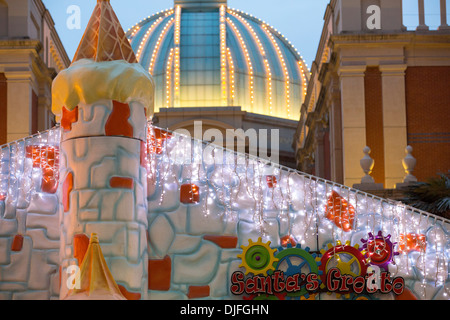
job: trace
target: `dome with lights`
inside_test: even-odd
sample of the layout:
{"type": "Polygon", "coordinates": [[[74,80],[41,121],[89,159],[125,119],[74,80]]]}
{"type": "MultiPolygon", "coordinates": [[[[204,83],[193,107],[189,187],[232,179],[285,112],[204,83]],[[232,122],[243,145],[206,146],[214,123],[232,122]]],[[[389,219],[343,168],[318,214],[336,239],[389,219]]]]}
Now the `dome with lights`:
{"type": "Polygon", "coordinates": [[[140,64],[151,73],[155,81],[155,113],[164,108],[191,107],[218,107],[235,106],[249,112],[287,119],[298,119],[299,113],[304,97],[309,77],[308,68],[299,53],[283,35],[267,23],[247,13],[227,7],[227,0],[174,0],[174,7],[155,14],[143,20],[128,30],[127,35],[140,64]]]}

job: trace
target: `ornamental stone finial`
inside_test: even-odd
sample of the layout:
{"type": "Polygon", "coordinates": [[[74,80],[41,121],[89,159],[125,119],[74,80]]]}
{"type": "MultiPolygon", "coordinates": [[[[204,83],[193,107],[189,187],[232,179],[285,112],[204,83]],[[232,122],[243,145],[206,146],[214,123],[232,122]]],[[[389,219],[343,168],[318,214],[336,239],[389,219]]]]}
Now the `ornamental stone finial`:
{"type": "Polygon", "coordinates": [[[406,151],[406,155],[402,162],[406,175],[403,181],[403,183],[412,183],[417,182],[417,178],[411,173],[414,171],[416,164],[417,161],[412,155],[413,148],[409,145],[408,145],[405,150],[406,151]]]}
{"type": "Polygon", "coordinates": [[[372,172],[374,165],[374,161],[369,155],[371,151],[371,150],[367,145],[363,150],[364,156],[360,161],[361,168],[362,168],[365,174],[361,181],[362,184],[369,183],[373,183],[375,182],[373,178],[370,175],[372,172]]]}

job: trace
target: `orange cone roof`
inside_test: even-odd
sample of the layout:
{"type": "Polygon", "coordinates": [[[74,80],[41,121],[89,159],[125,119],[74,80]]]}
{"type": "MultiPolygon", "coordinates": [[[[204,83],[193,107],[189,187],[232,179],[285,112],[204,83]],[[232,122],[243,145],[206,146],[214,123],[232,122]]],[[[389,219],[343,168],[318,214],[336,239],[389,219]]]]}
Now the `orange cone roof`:
{"type": "Polygon", "coordinates": [[[80,268],[80,288],[71,290],[66,299],[69,300],[86,300],[90,299],[95,300],[125,300],[108,267],[105,260],[100,247],[97,235],[94,232],[91,236],[90,242],[80,268]]]}
{"type": "Polygon", "coordinates": [[[97,62],[120,60],[124,60],[130,63],[137,63],[136,57],[121,25],[111,5],[109,0],[97,0],[97,4],[91,17],[85,32],[73,60],[75,62],[81,59],[91,59],[97,62]]]}

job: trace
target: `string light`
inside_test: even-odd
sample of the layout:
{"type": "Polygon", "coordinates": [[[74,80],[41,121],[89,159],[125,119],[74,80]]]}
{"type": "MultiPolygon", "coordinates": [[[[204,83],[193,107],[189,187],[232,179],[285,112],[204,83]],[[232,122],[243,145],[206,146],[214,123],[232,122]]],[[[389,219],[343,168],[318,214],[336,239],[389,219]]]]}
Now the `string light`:
{"type": "Polygon", "coordinates": [[[138,48],[136,55],[137,60],[140,61],[141,55],[144,47],[145,48],[146,47],[148,40],[150,36],[156,27],[157,26],[158,26],[163,19],[164,18],[160,17],[155,21],[154,21],[150,28],[148,29],[141,42],[138,48]]]}
{"type": "Polygon", "coordinates": [[[230,92],[231,104],[229,105],[234,105],[235,93],[235,69],[233,59],[230,48],[227,48],[227,60],[229,68],[229,74],[230,84],[229,82],[230,92]]]}
{"type": "Polygon", "coordinates": [[[220,46],[221,80],[222,102],[224,106],[228,105],[227,79],[227,55],[226,32],[226,19],[225,17],[226,13],[226,9],[225,5],[221,5],[220,10],[220,46]]]}
{"type": "Polygon", "coordinates": [[[227,16],[227,21],[232,28],[237,37],[244,54],[249,74],[249,81],[250,103],[250,107],[251,111],[253,111],[254,101],[254,72],[252,63],[248,49],[246,44],[240,32],[232,20],[228,17],[227,16]]]}
{"type": "MultiPolygon", "coordinates": [[[[208,144],[201,142],[192,146],[192,139],[156,128],[148,124],[146,166],[150,185],[156,185],[156,205],[162,205],[178,193],[180,186],[187,181],[191,182],[193,192],[198,193],[205,216],[212,218],[216,216],[226,221],[246,220],[254,222],[254,231],[264,237],[275,237],[281,232],[297,243],[322,246],[322,241],[350,240],[356,244],[363,235],[381,230],[384,235],[390,234],[392,242],[397,242],[396,251],[403,245],[404,249],[392,269],[393,276],[402,276],[412,283],[415,294],[424,299],[432,298],[433,293],[431,289],[440,290],[440,298],[449,299],[447,231],[450,221],[412,208],[391,200],[383,199],[287,168],[247,155],[240,154],[215,146],[210,154],[213,161],[209,161],[206,152],[208,144]],[[325,217],[328,197],[335,191],[356,209],[356,217],[353,231],[347,232],[325,217]],[[179,163],[183,163],[181,176],[179,163]],[[237,161],[242,156],[245,161],[237,161]],[[155,130],[161,133],[156,137],[155,130]]],[[[34,193],[40,192],[45,171],[49,169],[55,173],[53,180],[58,181],[59,150],[60,128],[55,129],[0,147],[0,210],[6,205],[13,207],[29,205],[34,193]]],[[[335,210],[342,211],[344,207],[341,202],[335,210]]]]}
{"type": "Polygon", "coordinates": [[[171,80],[172,74],[172,68],[174,57],[174,53],[175,49],[171,48],[167,61],[166,70],[165,75],[166,73],[166,108],[170,108],[171,106],[171,100],[172,94],[171,90],[172,86],[172,78],[171,80]]]}
{"type": "Polygon", "coordinates": [[[167,22],[159,36],[152,54],[148,70],[150,74],[153,74],[154,70],[154,65],[157,55],[158,55],[160,46],[167,33],[167,32],[172,24],[174,23],[174,17],[170,17],[172,18],[167,22]]]}
{"type": "Polygon", "coordinates": [[[262,25],[264,31],[271,41],[272,44],[277,52],[278,56],[279,59],[283,69],[285,77],[285,89],[286,107],[287,117],[291,119],[291,99],[290,80],[289,71],[286,63],[285,58],[277,42],[269,28],[266,24],[262,25]]]}
{"type": "Polygon", "coordinates": [[[176,105],[179,101],[180,81],[180,54],[181,20],[181,6],[177,5],[175,11],[175,26],[174,41],[175,47],[174,70],[174,93],[175,99],[176,105]]]}
{"type": "Polygon", "coordinates": [[[269,108],[269,114],[272,115],[273,113],[273,100],[272,95],[273,97],[272,80],[272,73],[268,59],[264,48],[258,36],[251,25],[241,16],[232,10],[227,11],[237,18],[240,22],[244,24],[252,36],[254,40],[257,44],[260,54],[264,62],[264,66],[266,71],[267,79],[267,97],[269,108]]]}

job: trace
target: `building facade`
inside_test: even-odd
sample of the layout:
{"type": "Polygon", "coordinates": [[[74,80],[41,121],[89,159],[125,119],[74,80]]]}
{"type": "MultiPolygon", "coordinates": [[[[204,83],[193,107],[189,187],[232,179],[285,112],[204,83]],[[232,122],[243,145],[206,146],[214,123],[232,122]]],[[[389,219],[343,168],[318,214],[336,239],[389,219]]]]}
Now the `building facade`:
{"type": "Polygon", "coordinates": [[[225,136],[227,129],[278,129],[280,135],[279,158],[281,163],[292,167],[296,166],[292,146],[292,140],[309,78],[308,68],[297,50],[272,26],[251,15],[238,10],[229,8],[225,0],[175,0],[173,8],[150,16],[132,27],[127,33],[140,64],[155,78],[155,124],[171,130],[191,128],[195,121],[204,121],[204,128],[215,128],[225,136]]]}
{"type": "Polygon", "coordinates": [[[54,117],[51,111],[51,89],[52,81],[58,72],[68,67],[70,61],[55,29],[55,24],[50,14],[41,0],[0,0],[0,7],[0,144],[4,144],[50,128],[55,125],[54,117]]]}
{"type": "Polygon", "coordinates": [[[420,182],[439,173],[446,173],[450,167],[449,101],[450,71],[450,30],[446,20],[446,1],[440,1],[441,15],[441,26],[436,30],[430,30],[425,24],[424,2],[419,0],[419,25],[415,31],[407,31],[402,22],[403,13],[402,0],[389,1],[335,0],[328,5],[324,18],[325,23],[316,58],[311,69],[312,74],[295,139],[297,168],[349,186],[360,183],[364,173],[359,163],[364,155],[363,150],[367,145],[371,150],[370,156],[374,161],[372,176],[377,183],[388,189],[395,188],[396,184],[402,183],[406,174],[402,162],[406,155],[405,148],[410,145],[417,164],[413,173],[420,182]]]}

